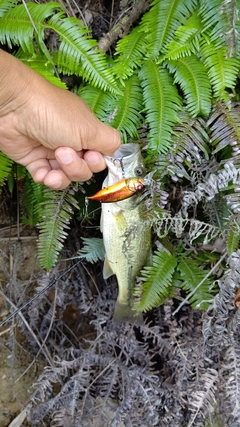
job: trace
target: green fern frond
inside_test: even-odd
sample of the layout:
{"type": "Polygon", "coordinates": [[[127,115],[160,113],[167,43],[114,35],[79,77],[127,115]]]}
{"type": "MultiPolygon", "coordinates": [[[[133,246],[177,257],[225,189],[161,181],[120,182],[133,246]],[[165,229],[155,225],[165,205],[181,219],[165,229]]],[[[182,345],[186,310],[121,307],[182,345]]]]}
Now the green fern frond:
{"type": "Polygon", "coordinates": [[[8,177],[12,168],[13,163],[14,162],[1,152],[0,153],[0,186],[2,186],[5,181],[8,177]]]}
{"type": "MultiPolygon", "coordinates": [[[[15,56],[19,59],[24,63],[37,72],[53,84],[64,89],[68,89],[65,83],[60,80],[60,78],[54,75],[55,71],[53,64],[53,63],[48,60],[47,59],[45,55],[41,52],[40,51],[34,54],[32,54],[28,52],[23,52],[21,47],[15,56]]],[[[52,56],[56,55],[53,53],[51,53],[51,57],[52,56]]]]}
{"type": "Polygon", "coordinates": [[[84,245],[77,253],[79,258],[84,258],[87,262],[94,263],[98,261],[98,260],[103,261],[105,257],[105,248],[103,243],[103,239],[99,238],[83,238],[82,236],[81,240],[83,241],[84,245]]]}
{"type": "Polygon", "coordinates": [[[137,26],[130,34],[126,36],[117,43],[116,49],[116,53],[117,58],[114,62],[112,70],[114,75],[122,81],[133,74],[134,70],[140,66],[146,54],[147,50],[147,42],[144,33],[140,31],[137,26]]]}
{"type": "Polygon", "coordinates": [[[36,28],[37,33],[23,4],[14,7],[7,12],[1,17],[0,34],[0,42],[3,44],[7,44],[11,49],[13,44],[21,47],[23,51],[27,51],[34,54],[35,48],[34,41],[36,40],[41,48],[44,50],[43,44],[44,36],[44,32],[47,27],[45,21],[62,8],[57,2],[49,2],[45,4],[36,4],[29,2],[27,4],[27,8],[36,28]]]}
{"type": "Polygon", "coordinates": [[[125,85],[122,89],[123,95],[116,96],[112,94],[104,93],[96,89],[87,86],[79,90],[79,94],[88,104],[100,120],[119,130],[122,136],[123,143],[127,141],[128,137],[134,137],[138,136],[137,129],[141,124],[141,111],[143,107],[142,102],[142,92],[138,77],[135,75],[125,81],[125,85]]]}
{"type": "Polygon", "coordinates": [[[44,4],[36,4],[30,2],[26,3],[27,11],[24,5],[19,5],[5,13],[1,19],[0,32],[0,42],[3,44],[7,43],[12,48],[12,44],[20,46],[24,52],[27,51],[34,55],[35,49],[34,41],[36,41],[42,51],[46,54],[46,49],[44,43],[44,31],[50,29],[54,31],[59,35],[60,43],[57,59],[57,64],[61,72],[68,74],[73,74],[80,75],[87,81],[97,87],[117,93],[121,93],[117,86],[110,68],[107,65],[106,58],[104,54],[96,49],[97,42],[90,37],[88,28],[82,25],[81,21],[73,17],[66,17],[59,3],[51,2],[44,4]]]}
{"type": "Polygon", "coordinates": [[[238,220],[235,219],[230,225],[231,228],[229,233],[227,237],[227,250],[229,255],[230,255],[238,250],[240,243],[240,228],[239,223],[240,225],[239,218],[238,219],[238,220]]]}
{"type": "Polygon", "coordinates": [[[211,41],[215,43],[216,47],[221,47],[224,43],[224,36],[223,29],[226,23],[225,18],[221,12],[221,9],[223,1],[221,0],[202,0],[199,13],[200,13],[201,18],[203,26],[203,32],[209,35],[211,41]]]}
{"type": "Polygon", "coordinates": [[[141,299],[136,303],[136,310],[141,311],[146,311],[163,303],[164,299],[170,295],[172,290],[172,278],[175,268],[177,264],[177,260],[175,256],[159,248],[153,255],[153,261],[152,266],[146,266],[141,272],[141,279],[143,283],[137,285],[135,292],[136,297],[141,299]]]}
{"type": "Polygon", "coordinates": [[[162,62],[167,59],[176,60],[181,57],[188,56],[194,53],[199,50],[199,41],[201,37],[202,25],[198,11],[197,9],[193,14],[188,20],[185,25],[181,25],[176,31],[173,39],[169,43],[164,50],[163,56],[161,54],[160,61],[162,62]]]}
{"type": "Polygon", "coordinates": [[[114,93],[121,93],[116,84],[110,67],[108,67],[105,54],[97,50],[97,42],[89,36],[89,31],[87,27],[83,26],[77,18],[71,17],[64,18],[61,11],[51,18],[48,23],[48,27],[55,31],[59,35],[61,43],[60,43],[58,55],[58,66],[60,71],[67,74],[74,74],[82,76],[87,81],[91,83],[92,85],[104,90],[109,90],[114,93]]]}
{"type": "Polygon", "coordinates": [[[18,0],[1,0],[0,3],[0,17],[4,15],[4,14],[18,3],[18,0]]]}
{"type": "Polygon", "coordinates": [[[107,110],[108,114],[107,122],[113,127],[119,130],[122,136],[123,142],[127,142],[128,137],[138,137],[137,129],[141,124],[141,115],[140,111],[142,110],[143,106],[142,91],[140,86],[139,79],[136,75],[134,75],[125,81],[125,85],[123,89],[123,96],[113,96],[107,110]]]}
{"type": "Polygon", "coordinates": [[[190,259],[185,252],[184,259],[183,256],[178,266],[178,268],[182,282],[177,281],[177,286],[182,288],[188,293],[195,291],[193,295],[189,301],[194,308],[207,309],[210,303],[213,298],[213,294],[210,292],[212,284],[214,280],[212,276],[206,277],[209,271],[204,269],[202,265],[198,265],[197,260],[190,259]],[[201,286],[197,286],[202,282],[201,286]]]}
{"type": "Polygon", "coordinates": [[[91,109],[101,121],[105,122],[107,118],[107,111],[109,110],[109,106],[113,101],[113,95],[109,93],[101,91],[101,90],[90,85],[87,85],[78,89],[78,94],[88,105],[91,109]]]}
{"type": "Polygon", "coordinates": [[[206,43],[202,43],[201,49],[201,53],[203,61],[208,73],[209,78],[213,88],[214,96],[219,100],[223,99],[227,102],[229,99],[229,95],[226,89],[234,90],[236,84],[236,80],[239,72],[240,60],[233,58],[227,57],[227,48],[225,47],[216,48],[214,44],[204,42],[206,43]]]}
{"type": "Polygon", "coordinates": [[[164,48],[166,44],[170,42],[173,35],[177,28],[182,24],[184,24],[189,17],[193,12],[197,4],[197,0],[191,0],[184,2],[181,0],[154,0],[151,5],[151,9],[144,16],[140,28],[146,33],[146,37],[149,43],[148,54],[153,57],[157,57],[160,51],[164,48]]]}
{"type": "Polygon", "coordinates": [[[181,100],[170,76],[167,70],[164,68],[155,64],[154,62],[148,61],[143,65],[139,75],[142,87],[143,87],[143,94],[146,112],[146,117],[149,124],[150,131],[149,134],[149,148],[155,152],[166,152],[170,146],[172,126],[180,121],[177,112],[180,108],[181,104],[181,100]]]}
{"type": "Polygon", "coordinates": [[[26,167],[22,165],[17,163],[13,163],[11,169],[11,170],[7,178],[8,191],[9,190],[11,194],[13,190],[16,183],[16,182],[24,180],[26,176],[27,172],[26,167]]]}
{"type": "Polygon", "coordinates": [[[187,103],[187,108],[191,115],[192,116],[202,115],[205,116],[209,115],[211,107],[211,87],[206,70],[204,66],[197,57],[196,55],[191,55],[177,60],[168,62],[168,67],[171,72],[174,73],[174,82],[179,84],[185,96],[187,103]]]}
{"type": "Polygon", "coordinates": [[[21,205],[24,212],[21,218],[22,221],[25,225],[34,226],[41,220],[43,214],[44,208],[42,204],[44,197],[44,186],[40,184],[35,183],[28,172],[25,177],[24,185],[21,194],[21,205]]]}
{"type": "Polygon", "coordinates": [[[45,190],[44,195],[44,201],[40,204],[40,209],[44,209],[44,214],[42,217],[42,222],[38,224],[38,226],[40,233],[38,247],[38,254],[41,266],[48,270],[52,268],[56,262],[59,254],[63,246],[63,243],[67,236],[66,230],[69,229],[69,223],[73,213],[73,208],[78,209],[78,205],[74,197],[69,193],[72,193],[72,189],[68,187],[67,189],[60,191],[45,190]]]}

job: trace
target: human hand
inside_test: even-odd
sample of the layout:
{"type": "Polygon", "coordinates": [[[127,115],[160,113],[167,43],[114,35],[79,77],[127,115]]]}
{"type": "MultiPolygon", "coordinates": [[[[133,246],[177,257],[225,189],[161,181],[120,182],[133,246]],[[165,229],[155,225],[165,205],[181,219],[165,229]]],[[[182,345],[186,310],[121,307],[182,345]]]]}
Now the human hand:
{"type": "Polygon", "coordinates": [[[103,170],[106,166],[102,154],[111,155],[120,146],[120,136],[118,131],[100,122],[83,101],[77,96],[66,90],[56,87],[12,56],[0,50],[0,150],[13,160],[27,167],[33,178],[36,182],[44,184],[53,189],[62,189],[68,186],[71,181],[84,181],[90,179],[93,173],[103,170]]]}

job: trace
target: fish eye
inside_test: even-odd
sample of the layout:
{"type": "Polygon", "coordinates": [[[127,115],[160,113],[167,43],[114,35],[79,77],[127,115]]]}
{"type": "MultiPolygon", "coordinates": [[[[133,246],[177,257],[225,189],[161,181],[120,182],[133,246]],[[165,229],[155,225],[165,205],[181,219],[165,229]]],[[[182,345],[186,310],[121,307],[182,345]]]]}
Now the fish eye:
{"type": "Polygon", "coordinates": [[[134,171],[137,176],[142,176],[143,174],[143,169],[140,167],[136,167],[134,171]]]}

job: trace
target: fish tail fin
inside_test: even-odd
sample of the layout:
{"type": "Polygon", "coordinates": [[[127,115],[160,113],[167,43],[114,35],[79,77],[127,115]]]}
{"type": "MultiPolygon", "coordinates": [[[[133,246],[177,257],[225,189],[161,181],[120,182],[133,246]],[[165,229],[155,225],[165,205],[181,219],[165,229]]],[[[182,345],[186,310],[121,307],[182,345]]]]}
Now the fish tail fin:
{"type": "Polygon", "coordinates": [[[143,324],[144,322],[142,313],[134,310],[127,304],[123,304],[121,303],[117,300],[114,313],[113,320],[118,323],[126,321],[129,321],[130,323],[143,324]]]}

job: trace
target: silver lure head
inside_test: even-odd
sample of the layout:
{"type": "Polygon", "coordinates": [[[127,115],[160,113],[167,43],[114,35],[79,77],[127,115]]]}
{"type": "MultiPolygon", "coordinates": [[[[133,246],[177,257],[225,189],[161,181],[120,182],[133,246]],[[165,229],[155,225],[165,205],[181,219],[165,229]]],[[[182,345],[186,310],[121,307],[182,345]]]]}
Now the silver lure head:
{"type": "Polygon", "coordinates": [[[121,145],[119,149],[115,151],[114,156],[104,156],[108,168],[107,185],[111,185],[123,179],[127,178],[136,177],[145,177],[145,168],[139,145],[134,143],[130,143],[121,145]]]}

